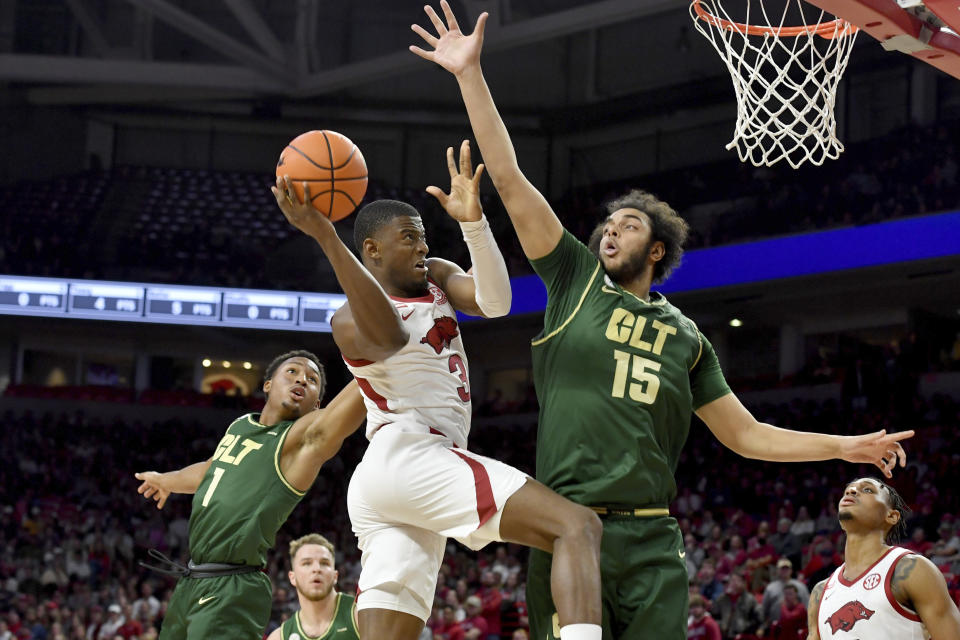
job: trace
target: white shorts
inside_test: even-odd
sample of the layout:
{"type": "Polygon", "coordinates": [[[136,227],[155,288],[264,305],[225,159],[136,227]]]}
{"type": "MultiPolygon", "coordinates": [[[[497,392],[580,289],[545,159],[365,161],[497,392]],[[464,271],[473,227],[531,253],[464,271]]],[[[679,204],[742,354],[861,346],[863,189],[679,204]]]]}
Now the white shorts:
{"type": "Polygon", "coordinates": [[[446,436],[422,433],[423,427],[408,431],[398,424],[388,424],[376,432],[350,481],[347,499],[350,519],[362,553],[362,569],[358,585],[357,609],[380,608],[404,612],[426,621],[431,613],[437,578],[448,536],[473,549],[480,549],[490,542],[502,540],[499,531],[501,510],[508,498],[527,482],[528,475],[498,461],[458,448],[446,436]]]}

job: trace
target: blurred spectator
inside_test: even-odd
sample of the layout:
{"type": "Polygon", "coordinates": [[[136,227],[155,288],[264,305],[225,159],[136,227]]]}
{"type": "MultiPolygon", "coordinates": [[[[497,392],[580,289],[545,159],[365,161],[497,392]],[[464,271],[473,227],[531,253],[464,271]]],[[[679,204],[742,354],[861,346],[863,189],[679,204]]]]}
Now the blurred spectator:
{"type": "Polygon", "coordinates": [[[948,567],[953,563],[960,559],[960,536],[958,536],[953,525],[943,521],[938,528],[939,540],[928,550],[927,555],[934,564],[943,567],[948,567]]]}
{"type": "Polygon", "coordinates": [[[770,537],[770,542],[778,556],[782,558],[788,558],[792,561],[800,561],[803,544],[802,540],[792,532],[792,527],[793,523],[789,518],[783,517],[779,519],[777,532],[770,537]]]}
{"type": "Polygon", "coordinates": [[[768,584],[763,593],[762,608],[762,613],[765,629],[771,628],[772,623],[780,619],[781,609],[784,599],[784,595],[787,587],[792,587],[796,592],[797,597],[804,603],[809,601],[809,591],[804,583],[792,577],[793,566],[790,560],[786,558],[781,558],[776,565],[777,574],[775,579],[768,584]]]}
{"type": "Polygon", "coordinates": [[[925,532],[922,527],[914,527],[910,540],[900,545],[918,554],[926,556],[929,550],[933,547],[933,543],[927,540],[925,532]]]}
{"type": "Polygon", "coordinates": [[[712,559],[708,559],[702,565],[697,574],[695,584],[700,594],[708,603],[712,603],[723,593],[724,587],[722,583],[717,579],[715,571],[715,565],[712,559]]]}
{"type": "Polygon", "coordinates": [[[790,532],[804,544],[812,538],[816,530],[816,523],[810,516],[806,505],[801,505],[798,510],[796,519],[790,527],[790,532]]]}
{"type": "Polygon", "coordinates": [[[687,639],[712,640],[722,640],[720,627],[707,610],[703,597],[699,595],[693,595],[690,599],[689,607],[690,615],[687,634],[687,639]]]}
{"type": "Polygon", "coordinates": [[[453,606],[446,604],[442,607],[442,621],[434,629],[434,640],[465,640],[465,633],[461,625],[456,619],[456,614],[453,606]]]}
{"type": "MultiPolygon", "coordinates": [[[[490,632],[488,623],[483,611],[483,605],[481,600],[477,595],[472,595],[467,598],[465,602],[465,607],[467,615],[464,621],[459,624],[464,633],[465,640],[486,640],[491,637],[499,640],[499,631],[494,635],[490,632]]],[[[499,607],[497,611],[499,623],[499,607]]]]}
{"type": "Polygon", "coordinates": [[[783,598],[778,611],[777,619],[770,624],[769,631],[765,636],[771,640],[803,640],[807,637],[808,629],[807,623],[808,619],[807,610],[804,603],[808,600],[803,598],[799,595],[797,586],[792,582],[784,586],[783,593],[783,598]]]}
{"type": "Polygon", "coordinates": [[[725,639],[740,640],[747,640],[756,636],[762,624],[762,614],[760,606],[755,597],[747,591],[745,579],[741,573],[735,572],[730,575],[724,592],[715,602],[712,608],[712,615],[717,621],[725,639]]]}
{"type": "Polygon", "coordinates": [[[107,607],[107,619],[101,627],[96,640],[114,640],[120,629],[125,624],[125,618],[122,614],[122,609],[119,604],[113,603],[107,607]]]}

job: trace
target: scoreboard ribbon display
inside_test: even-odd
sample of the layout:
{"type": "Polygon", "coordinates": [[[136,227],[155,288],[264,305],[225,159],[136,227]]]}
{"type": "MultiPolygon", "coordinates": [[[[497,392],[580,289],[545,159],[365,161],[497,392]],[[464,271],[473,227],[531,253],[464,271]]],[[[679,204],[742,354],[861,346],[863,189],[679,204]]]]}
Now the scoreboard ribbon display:
{"type": "Polygon", "coordinates": [[[253,290],[47,278],[0,275],[0,314],[194,325],[297,330],[304,331],[331,332],[330,319],[334,312],[347,301],[344,295],[253,290]]]}

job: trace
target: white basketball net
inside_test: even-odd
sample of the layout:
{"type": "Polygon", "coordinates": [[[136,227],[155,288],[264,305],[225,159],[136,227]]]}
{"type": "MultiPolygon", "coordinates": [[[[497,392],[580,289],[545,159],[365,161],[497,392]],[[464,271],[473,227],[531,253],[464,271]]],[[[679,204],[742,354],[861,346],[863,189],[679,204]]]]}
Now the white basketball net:
{"type": "Polygon", "coordinates": [[[736,127],[727,149],[736,147],[740,160],[758,166],[770,166],[784,159],[795,169],[805,161],[819,166],[827,159],[837,159],[844,148],[836,136],[835,105],[838,85],[849,58],[858,29],[843,20],[835,20],[800,0],[788,0],[778,20],[772,21],[760,0],[755,0],[751,16],[751,0],[746,0],[746,16],[735,22],[717,0],[695,0],[689,9],[697,30],[708,39],[724,61],[732,77],[738,104],[736,127]],[[784,24],[789,10],[793,16],[800,15],[806,26],[797,29],[784,24]],[[804,8],[820,13],[815,23],[803,18],[804,8]]]}

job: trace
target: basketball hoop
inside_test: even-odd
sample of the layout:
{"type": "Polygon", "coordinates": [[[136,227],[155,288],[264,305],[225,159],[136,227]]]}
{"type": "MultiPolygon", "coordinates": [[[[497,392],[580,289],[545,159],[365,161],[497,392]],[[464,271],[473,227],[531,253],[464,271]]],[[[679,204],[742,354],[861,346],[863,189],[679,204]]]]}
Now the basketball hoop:
{"type": "Polygon", "coordinates": [[[733,21],[718,0],[693,0],[689,10],[697,30],[708,39],[726,64],[732,78],[738,103],[737,120],[733,137],[726,149],[736,148],[740,160],[758,166],[770,166],[784,159],[795,169],[806,161],[818,166],[828,159],[837,159],[844,148],[836,136],[835,102],[839,82],[848,62],[858,28],[842,19],[825,20],[829,14],[809,7],[801,0],[787,0],[778,20],[771,20],[761,0],[752,0],[759,8],[751,21],[751,0],[747,0],[744,22],[733,21]],[[820,12],[816,22],[808,22],[804,15],[805,8],[820,12]],[[788,14],[800,18],[802,26],[785,26],[788,14]]]}

